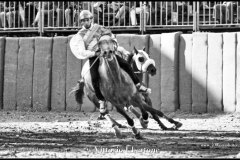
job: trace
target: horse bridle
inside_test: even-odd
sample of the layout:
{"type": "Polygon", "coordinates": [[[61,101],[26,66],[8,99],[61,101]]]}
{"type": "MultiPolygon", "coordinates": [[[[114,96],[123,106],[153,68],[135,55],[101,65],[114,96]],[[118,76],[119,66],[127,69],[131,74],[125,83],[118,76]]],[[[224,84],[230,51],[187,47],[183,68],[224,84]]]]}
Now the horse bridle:
{"type": "MultiPolygon", "coordinates": [[[[141,64],[141,70],[140,71],[136,71],[133,73],[142,73],[140,74],[145,73],[148,71],[146,71],[144,72],[142,68],[143,66],[142,62],[141,64]]],[[[133,56],[132,59],[129,63],[131,63],[132,60],[133,62],[133,56]]],[[[135,63],[136,63],[136,62],[135,61],[135,63]]]]}
{"type": "Polygon", "coordinates": [[[141,64],[141,70],[140,71],[136,71],[133,73],[147,73],[147,71],[143,72],[145,71],[142,70],[143,64],[141,64]]]}

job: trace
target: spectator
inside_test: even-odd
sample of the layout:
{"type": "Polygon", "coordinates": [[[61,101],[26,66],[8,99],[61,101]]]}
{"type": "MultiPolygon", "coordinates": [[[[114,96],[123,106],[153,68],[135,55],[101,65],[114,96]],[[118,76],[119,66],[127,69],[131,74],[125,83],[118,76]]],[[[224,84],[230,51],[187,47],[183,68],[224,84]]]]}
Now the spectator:
{"type": "Polygon", "coordinates": [[[125,21],[125,25],[128,25],[129,19],[130,6],[130,2],[126,2],[124,3],[120,3],[120,7],[116,14],[115,19],[116,17],[116,23],[117,21],[118,25],[120,25],[124,24],[125,21]]]}
{"type": "Polygon", "coordinates": [[[20,26],[21,22],[23,25],[23,20],[24,20],[22,15],[20,15],[19,9],[20,7],[22,11],[23,10],[22,5],[20,2],[15,2],[9,1],[11,2],[1,2],[1,10],[0,17],[2,25],[2,27],[7,27],[7,24],[9,28],[11,28],[15,27],[20,26]],[[20,24],[18,24],[18,19],[20,16],[20,24]]]}
{"type": "Polygon", "coordinates": [[[25,21],[23,22],[25,22],[24,26],[30,27],[32,24],[37,13],[37,11],[36,7],[35,7],[33,2],[27,1],[26,2],[23,6],[24,8],[24,15],[25,21]]]}
{"type": "Polygon", "coordinates": [[[116,17],[117,12],[118,12],[120,7],[120,3],[116,2],[111,2],[110,4],[110,1],[107,5],[107,8],[105,8],[105,13],[104,13],[106,21],[104,22],[108,22],[104,24],[107,25],[115,25],[115,23],[117,19],[115,19],[116,17]]]}
{"type": "Polygon", "coordinates": [[[4,2],[1,1],[0,4],[0,27],[3,28],[4,26],[4,21],[2,19],[5,19],[1,17],[3,16],[4,17],[5,13],[4,12],[4,2]]]}
{"type": "Polygon", "coordinates": [[[141,2],[143,1],[138,2],[140,1],[136,2],[132,1],[130,12],[131,24],[134,26],[138,24],[137,22],[136,15],[136,14],[140,14],[143,9],[144,14],[145,12],[144,17],[145,23],[143,24],[147,24],[149,19],[149,5],[148,3],[150,2],[141,2]]]}
{"type": "Polygon", "coordinates": [[[93,3],[89,2],[83,2],[85,1],[81,2],[82,4],[82,9],[85,10],[91,10],[92,9],[92,5],[91,4],[93,3]]]}
{"type": "Polygon", "coordinates": [[[64,4],[65,8],[64,6],[65,10],[65,18],[66,26],[68,27],[73,26],[73,22],[74,10],[74,2],[68,2],[64,4]]]}
{"type": "Polygon", "coordinates": [[[221,4],[217,4],[214,6],[214,10],[213,15],[214,13],[214,18],[216,18],[216,22],[217,20],[220,24],[222,21],[222,24],[226,24],[227,23],[232,22],[233,18],[232,12],[232,8],[233,2],[231,1],[226,1],[221,4]]]}
{"type": "MultiPolygon", "coordinates": [[[[39,2],[41,3],[42,3],[43,11],[42,20],[44,20],[44,24],[46,24],[43,26],[52,26],[53,22],[54,15],[53,10],[53,4],[52,2],[42,1],[44,2],[39,2]]],[[[38,11],[33,23],[32,26],[36,26],[38,24],[39,26],[40,16],[40,12],[39,3],[38,1],[35,1],[34,4],[38,11]]]]}
{"type": "Polygon", "coordinates": [[[78,24],[78,14],[81,12],[82,8],[82,2],[69,2],[71,3],[67,2],[69,3],[65,3],[65,13],[66,25],[67,27],[72,26],[78,26],[79,22],[78,24]]]}
{"type": "Polygon", "coordinates": [[[174,2],[166,2],[168,1],[162,3],[162,22],[163,26],[165,24],[171,24],[172,14],[172,3],[174,2]]]}
{"type": "Polygon", "coordinates": [[[95,2],[94,6],[93,4],[94,12],[94,23],[98,23],[98,24],[107,26],[108,25],[112,25],[114,24],[115,16],[117,12],[119,7],[117,3],[113,2],[95,2]]]}
{"type": "Polygon", "coordinates": [[[106,8],[103,6],[107,3],[105,2],[95,2],[93,6],[94,10],[93,13],[93,17],[94,23],[96,23],[102,25],[103,25],[103,8],[106,8]]]}
{"type": "Polygon", "coordinates": [[[151,2],[150,7],[151,5],[151,20],[152,24],[157,25],[161,24],[160,23],[160,15],[162,14],[161,9],[162,7],[161,6],[162,2],[158,1],[154,1],[156,2],[151,2]]]}

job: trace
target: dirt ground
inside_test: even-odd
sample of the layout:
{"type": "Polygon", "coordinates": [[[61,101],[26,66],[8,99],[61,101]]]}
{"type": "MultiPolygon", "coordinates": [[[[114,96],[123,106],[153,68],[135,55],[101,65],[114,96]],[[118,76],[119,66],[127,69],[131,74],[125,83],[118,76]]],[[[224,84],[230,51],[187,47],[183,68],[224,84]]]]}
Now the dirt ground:
{"type": "MultiPolygon", "coordinates": [[[[129,113],[134,119],[135,125],[140,131],[143,139],[139,140],[135,139],[130,128],[121,129],[124,138],[116,138],[114,131],[110,124],[105,120],[97,120],[98,112],[89,113],[77,112],[46,112],[42,113],[38,112],[14,112],[0,111],[0,157],[3,158],[92,158],[182,158],[240,158],[240,113],[228,114],[191,114],[178,111],[167,115],[184,124],[179,130],[173,131],[163,131],[154,120],[150,118],[148,129],[142,129],[139,120],[133,114],[129,113]]],[[[121,124],[128,126],[125,119],[115,112],[110,113],[121,124]]],[[[172,124],[161,118],[162,122],[171,128],[172,124]]]]}

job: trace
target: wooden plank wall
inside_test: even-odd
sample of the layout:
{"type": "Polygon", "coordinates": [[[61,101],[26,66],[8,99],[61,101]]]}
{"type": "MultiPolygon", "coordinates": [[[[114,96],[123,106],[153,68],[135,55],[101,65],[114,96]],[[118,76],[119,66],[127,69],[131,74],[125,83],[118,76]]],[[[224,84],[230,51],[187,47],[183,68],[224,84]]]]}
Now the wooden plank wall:
{"type": "MultiPolygon", "coordinates": [[[[235,112],[240,110],[240,77],[240,69],[239,64],[240,58],[240,45],[239,41],[240,34],[236,32],[227,33],[203,33],[183,34],[181,32],[167,33],[147,35],[123,34],[116,35],[119,45],[132,52],[134,46],[138,49],[146,48],[146,50],[155,61],[157,70],[157,74],[153,77],[147,75],[144,80],[152,90],[152,94],[150,94],[154,108],[167,112],[172,112],[179,109],[183,111],[196,113],[217,112],[235,112]]],[[[76,84],[80,77],[82,67],[86,61],[77,59],[72,53],[69,44],[72,36],[66,37],[17,37],[0,37],[0,101],[1,109],[6,110],[33,111],[80,111],[89,112],[98,111],[92,103],[85,96],[83,105],[81,106],[76,103],[74,95],[69,95],[69,93],[76,84]]],[[[115,108],[110,105],[109,108],[111,110],[115,108]]]]}

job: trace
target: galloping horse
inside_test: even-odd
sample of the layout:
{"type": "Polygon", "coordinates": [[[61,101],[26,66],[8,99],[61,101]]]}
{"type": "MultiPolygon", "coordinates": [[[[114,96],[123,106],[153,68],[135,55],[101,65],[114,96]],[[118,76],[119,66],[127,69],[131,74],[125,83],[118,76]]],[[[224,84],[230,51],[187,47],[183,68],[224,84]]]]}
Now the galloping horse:
{"type": "MultiPolygon", "coordinates": [[[[133,106],[137,106],[141,110],[143,122],[144,121],[148,124],[148,114],[145,108],[146,104],[143,101],[141,95],[138,91],[136,87],[128,73],[121,69],[117,60],[116,55],[117,49],[116,51],[116,47],[114,50],[110,50],[102,51],[99,57],[100,61],[99,65],[99,69],[98,69],[100,77],[99,83],[100,89],[102,93],[105,98],[105,100],[109,102],[116,107],[117,111],[125,117],[134,134],[136,138],[141,138],[139,130],[135,128],[133,119],[128,116],[124,109],[124,106],[128,106],[132,104],[133,106]]],[[[82,99],[84,92],[85,92],[90,100],[97,106],[99,106],[97,97],[96,96],[93,87],[91,83],[91,76],[89,72],[89,61],[86,61],[82,69],[82,78],[79,83],[79,89],[75,93],[76,99],[78,103],[82,104],[82,99]]],[[[115,122],[108,113],[103,116],[112,123],[112,126],[115,130],[117,137],[120,132],[115,122]]],[[[102,41],[107,41],[113,44],[115,43],[111,37],[107,35],[103,35],[99,40],[100,45],[102,41]]],[[[152,107],[146,106],[150,108],[152,107]]]]}
{"type": "MultiPolygon", "coordinates": [[[[132,128],[134,134],[135,134],[136,138],[140,138],[140,133],[134,126],[133,120],[127,115],[123,108],[125,106],[129,106],[131,105],[139,107],[142,113],[142,122],[147,124],[148,115],[146,111],[150,112],[151,114],[156,116],[159,122],[157,115],[162,117],[162,116],[166,117],[162,112],[155,109],[145,103],[141,93],[138,92],[133,82],[129,76],[125,71],[120,68],[115,55],[117,51],[116,50],[112,51],[105,52],[100,58],[100,62],[99,71],[101,80],[100,81],[100,88],[106,100],[112,103],[116,107],[117,111],[121,114],[127,119],[128,123],[132,128]]],[[[89,62],[87,61],[84,65],[82,72],[82,79],[80,83],[79,89],[75,92],[77,102],[82,104],[83,88],[89,99],[97,106],[99,106],[98,101],[94,92],[91,82],[91,75],[87,72],[89,69],[89,62]],[[85,89],[84,87],[85,84],[85,89]]],[[[106,114],[105,117],[112,122],[116,133],[120,131],[116,127],[121,126],[117,123],[111,118],[109,114],[106,114]]],[[[168,120],[176,125],[176,128],[179,128],[182,124],[173,120],[169,117],[168,120]]],[[[157,70],[152,69],[153,73],[157,70]]],[[[133,107],[131,106],[131,110],[133,107]]]]}
{"type": "MultiPolygon", "coordinates": [[[[155,75],[157,70],[155,66],[155,61],[152,59],[150,57],[145,51],[145,47],[141,50],[137,50],[134,45],[134,48],[130,55],[125,58],[129,64],[130,64],[133,69],[133,70],[138,77],[141,82],[143,83],[143,74],[146,73],[152,76],[154,76],[155,75]]],[[[148,95],[148,93],[144,93],[143,91],[142,95],[144,96],[145,101],[148,105],[152,106],[152,104],[151,100],[148,95]]]]}
{"type": "MultiPolygon", "coordinates": [[[[154,76],[156,73],[155,61],[152,59],[150,57],[145,50],[145,48],[141,49],[143,50],[137,50],[134,46],[134,49],[128,57],[125,57],[125,58],[131,66],[142,83],[143,79],[143,74],[146,73],[152,76],[154,76]]],[[[153,118],[159,125],[163,130],[168,130],[177,129],[181,127],[183,125],[179,122],[177,122],[167,116],[161,112],[158,112],[158,114],[155,112],[149,112],[151,113],[153,118]],[[172,128],[168,128],[159,120],[158,115],[166,119],[171,123],[173,123],[176,125],[172,128]]],[[[143,99],[151,108],[152,106],[152,102],[150,98],[148,93],[142,93],[143,99]]],[[[127,108],[130,110],[128,111],[130,111],[136,115],[139,119],[141,118],[140,114],[131,106],[127,108]]],[[[144,127],[143,123],[142,126],[144,127]]],[[[141,119],[140,122],[142,122],[141,119]]]]}

